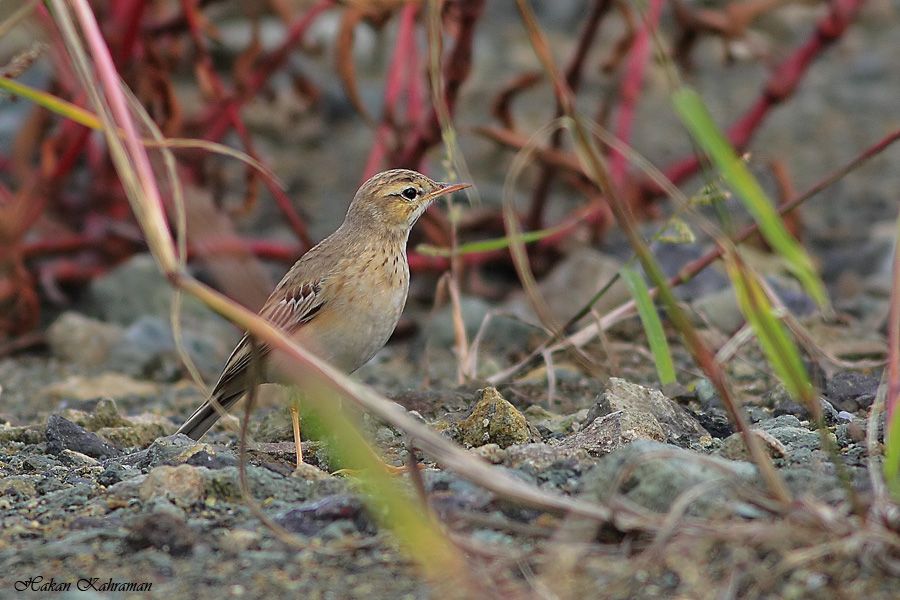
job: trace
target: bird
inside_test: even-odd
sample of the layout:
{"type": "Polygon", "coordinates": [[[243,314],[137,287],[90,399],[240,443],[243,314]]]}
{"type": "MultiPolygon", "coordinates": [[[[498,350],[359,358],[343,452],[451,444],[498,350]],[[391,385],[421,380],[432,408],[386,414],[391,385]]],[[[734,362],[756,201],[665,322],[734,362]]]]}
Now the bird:
{"type": "MultiPolygon", "coordinates": [[[[395,329],[406,303],[409,286],[409,270],[406,247],[410,231],[419,218],[435,199],[468,187],[470,184],[437,182],[415,170],[393,169],[376,174],[361,185],[350,204],[342,224],[331,234],[301,256],[272,291],[258,314],[316,355],[347,373],[351,373],[366,363],[384,346],[395,329]]],[[[284,372],[288,365],[263,344],[255,344],[246,332],[230,354],[209,397],[176,431],[197,441],[232,407],[248,392],[252,375],[259,373],[262,383],[279,383],[285,381],[284,372]],[[250,369],[253,357],[260,358],[263,369],[250,369]]],[[[302,464],[299,411],[296,401],[290,407],[297,466],[302,464]]]]}

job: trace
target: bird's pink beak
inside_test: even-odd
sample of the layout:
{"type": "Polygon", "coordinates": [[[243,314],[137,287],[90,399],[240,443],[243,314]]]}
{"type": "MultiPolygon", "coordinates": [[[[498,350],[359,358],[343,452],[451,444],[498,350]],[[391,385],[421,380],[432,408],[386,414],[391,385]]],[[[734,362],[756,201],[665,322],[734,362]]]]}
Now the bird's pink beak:
{"type": "Polygon", "coordinates": [[[440,182],[438,184],[438,188],[424,197],[423,200],[431,201],[439,197],[447,195],[466,188],[472,187],[472,184],[466,183],[453,184],[440,182]]]}

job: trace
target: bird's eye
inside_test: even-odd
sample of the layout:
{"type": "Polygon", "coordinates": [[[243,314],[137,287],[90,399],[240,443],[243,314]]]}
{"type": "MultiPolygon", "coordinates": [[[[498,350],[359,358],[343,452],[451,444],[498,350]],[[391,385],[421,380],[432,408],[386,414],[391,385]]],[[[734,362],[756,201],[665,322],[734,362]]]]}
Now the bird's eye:
{"type": "Polygon", "coordinates": [[[418,190],[413,187],[409,187],[404,189],[401,193],[402,196],[408,200],[414,200],[418,195],[418,190]]]}

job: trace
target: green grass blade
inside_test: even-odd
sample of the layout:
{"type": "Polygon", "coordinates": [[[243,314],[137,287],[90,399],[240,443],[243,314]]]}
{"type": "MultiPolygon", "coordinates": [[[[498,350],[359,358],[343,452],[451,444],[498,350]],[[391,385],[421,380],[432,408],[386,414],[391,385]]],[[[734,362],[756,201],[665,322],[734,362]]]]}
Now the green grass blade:
{"type": "Polygon", "coordinates": [[[0,90],[27,99],[52,112],[93,129],[102,129],[102,125],[99,119],[91,112],[46,92],[32,88],[15,80],[5,77],[0,77],[0,90]]]}
{"type": "Polygon", "coordinates": [[[660,318],[649,293],[647,286],[642,276],[633,269],[625,267],[620,270],[623,279],[626,283],[635,301],[637,309],[651,349],[661,385],[666,385],[677,382],[676,375],[670,351],[660,318]]]}
{"type": "Polygon", "coordinates": [[[885,449],[883,469],[886,485],[891,496],[896,502],[900,502],[900,409],[895,409],[892,415],[889,423],[887,429],[888,434],[885,441],[885,449]]]}
{"type": "Polygon", "coordinates": [[[773,370],[793,397],[805,403],[813,414],[817,413],[816,397],[809,377],[797,347],[776,315],[770,302],[754,273],[745,267],[738,256],[730,252],[725,255],[726,269],[732,281],[741,311],[753,329],[761,348],[773,370]]]}
{"type": "Polygon", "coordinates": [[[785,260],[788,267],[810,295],[820,306],[827,306],[828,301],[824,285],[816,272],[811,259],[799,243],[791,236],[767,195],[715,123],[699,95],[690,88],[682,87],[673,94],[673,101],[678,114],[693,136],[740,198],[758,225],[762,234],[771,247],[785,260]]]}
{"type": "MultiPolygon", "coordinates": [[[[455,252],[449,248],[435,246],[427,244],[421,244],[416,247],[416,251],[423,255],[438,257],[446,257],[477,253],[489,252],[507,248],[510,244],[509,236],[475,241],[461,244],[457,247],[455,252]]],[[[561,227],[556,227],[522,233],[518,239],[524,243],[532,243],[550,236],[559,231],[561,227]]]]}

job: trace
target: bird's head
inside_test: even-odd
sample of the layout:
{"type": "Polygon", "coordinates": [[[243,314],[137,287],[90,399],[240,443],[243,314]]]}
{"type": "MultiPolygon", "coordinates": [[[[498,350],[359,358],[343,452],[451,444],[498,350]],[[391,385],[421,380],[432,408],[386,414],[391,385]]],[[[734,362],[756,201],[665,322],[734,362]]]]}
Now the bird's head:
{"type": "Polygon", "coordinates": [[[421,215],[436,198],[469,187],[471,184],[453,184],[437,182],[422,174],[412,170],[396,169],[376,174],[362,185],[357,192],[348,210],[347,219],[357,226],[370,226],[383,227],[393,230],[408,231],[421,215]]]}

